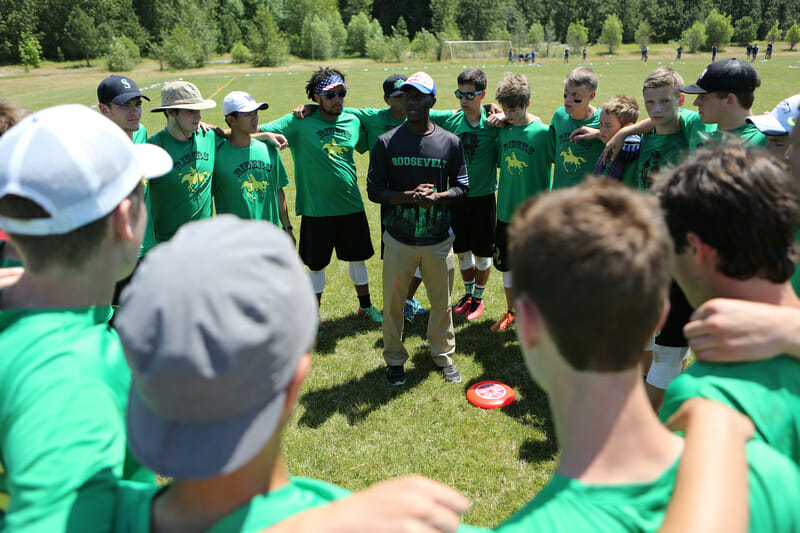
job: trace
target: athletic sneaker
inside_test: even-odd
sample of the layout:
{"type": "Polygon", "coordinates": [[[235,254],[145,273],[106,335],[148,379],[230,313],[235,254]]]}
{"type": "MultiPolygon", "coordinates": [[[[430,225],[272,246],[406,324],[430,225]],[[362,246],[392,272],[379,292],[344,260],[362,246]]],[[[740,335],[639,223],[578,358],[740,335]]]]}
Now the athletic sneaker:
{"type": "Polygon", "coordinates": [[[459,371],[455,365],[451,364],[444,367],[440,368],[441,373],[447,382],[454,383],[460,383],[462,379],[461,375],[459,371]]]}
{"type": "Polygon", "coordinates": [[[370,307],[366,309],[358,308],[358,315],[366,318],[373,322],[378,323],[382,323],[382,315],[374,306],[370,306],[370,307]]]}
{"type": "Polygon", "coordinates": [[[453,314],[465,314],[469,310],[472,299],[471,295],[465,294],[458,302],[453,308],[453,314]]]}
{"type": "Polygon", "coordinates": [[[469,308],[465,313],[466,318],[471,321],[476,319],[480,317],[483,313],[485,306],[483,300],[472,299],[469,308]]]}
{"type": "Polygon", "coordinates": [[[403,313],[404,320],[410,324],[414,324],[415,320],[414,317],[415,313],[414,312],[414,308],[413,304],[405,303],[403,313]]]}
{"type": "Polygon", "coordinates": [[[388,381],[391,386],[399,386],[405,384],[406,378],[404,368],[401,364],[396,366],[386,366],[386,376],[388,381]]]}
{"type": "Polygon", "coordinates": [[[415,298],[412,298],[411,303],[412,301],[412,305],[413,315],[415,316],[422,315],[428,313],[428,310],[423,307],[415,298]]]}
{"type": "Polygon", "coordinates": [[[490,331],[501,331],[505,330],[509,328],[514,324],[515,320],[515,316],[510,312],[506,312],[497,322],[490,327],[490,331]]]}

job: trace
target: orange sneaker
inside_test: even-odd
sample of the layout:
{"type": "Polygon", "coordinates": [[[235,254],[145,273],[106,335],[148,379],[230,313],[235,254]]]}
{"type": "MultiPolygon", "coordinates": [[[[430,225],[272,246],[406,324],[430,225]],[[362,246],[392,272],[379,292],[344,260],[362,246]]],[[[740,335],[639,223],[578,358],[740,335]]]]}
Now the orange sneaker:
{"type": "Polygon", "coordinates": [[[515,316],[510,312],[506,312],[497,322],[490,327],[490,331],[502,331],[507,329],[513,325],[515,321],[515,316]]]}

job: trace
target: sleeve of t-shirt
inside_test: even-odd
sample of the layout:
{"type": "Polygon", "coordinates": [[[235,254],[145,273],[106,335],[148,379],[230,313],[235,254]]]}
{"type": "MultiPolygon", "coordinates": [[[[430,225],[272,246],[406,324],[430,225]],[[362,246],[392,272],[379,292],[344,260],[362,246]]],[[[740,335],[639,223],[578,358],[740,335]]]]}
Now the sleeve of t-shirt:
{"type": "Polygon", "coordinates": [[[451,192],[451,199],[460,199],[466,196],[469,190],[469,181],[462,144],[459,140],[455,140],[453,148],[452,155],[448,160],[448,180],[451,192]]]}
{"type": "Polygon", "coordinates": [[[47,532],[58,531],[62,532],[111,531],[117,479],[121,475],[125,454],[125,435],[124,422],[106,386],[94,380],[85,378],[55,361],[48,370],[58,377],[39,387],[31,387],[15,398],[15,417],[4,416],[3,460],[7,478],[6,483],[10,498],[3,531],[47,532]]]}
{"type": "Polygon", "coordinates": [[[556,140],[556,135],[555,120],[552,120],[548,128],[548,134],[547,154],[551,161],[555,160],[556,140]]]}
{"type": "Polygon", "coordinates": [[[431,109],[429,112],[429,119],[440,127],[444,127],[445,123],[449,118],[453,116],[453,110],[437,110],[431,109]]]}
{"type": "Polygon", "coordinates": [[[291,129],[292,124],[297,120],[293,113],[288,113],[282,117],[273,121],[259,125],[259,131],[264,132],[269,132],[281,134],[288,136],[291,129]]]}
{"type": "Polygon", "coordinates": [[[277,178],[277,188],[281,189],[287,186],[289,183],[288,175],[276,148],[272,146],[268,145],[268,148],[270,156],[274,162],[274,167],[277,178]]]}
{"type": "Polygon", "coordinates": [[[363,123],[359,129],[359,139],[355,147],[355,149],[357,152],[362,154],[368,151],[371,147],[369,146],[368,135],[365,127],[363,123]]]}
{"type": "Polygon", "coordinates": [[[368,197],[372,202],[384,204],[389,204],[388,196],[392,193],[387,187],[387,175],[386,168],[388,164],[386,153],[386,147],[383,140],[379,138],[376,142],[370,154],[370,161],[367,176],[367,191],[368,197]]]}

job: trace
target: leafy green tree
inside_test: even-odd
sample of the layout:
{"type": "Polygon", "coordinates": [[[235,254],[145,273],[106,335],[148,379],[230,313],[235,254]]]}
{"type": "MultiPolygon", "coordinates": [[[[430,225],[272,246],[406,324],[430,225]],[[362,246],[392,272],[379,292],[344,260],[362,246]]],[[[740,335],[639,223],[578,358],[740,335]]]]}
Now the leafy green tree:
{"type": "Polygon", "coordinates": [[[374,37],[367,42],[366,49],[368,57],[376,61],[383,61],[389,58],[391,52],[389,46],[388,39],[382,35],[374,37]]]}
{"type": "Polygon", "coordinates": [[[786,31],[785,39],[790,46],[790,50],[794,50],[795,45],[800,41],[800,27],[796,22],[786,31]]]}
{"type": "Polygon", "coordinates": [[[415,36],[410,45],[410,49],[413,56],[421,60],[432,61],[437,60],[441,52],[441,44],[434,34],[422,28],[415,36]]]}
{"type": "Polygon", "coordinates": [[[113,36],[110,41],[106,55],[106,61],[107,69],[112,72],[129,71],[133,69],[141,60],[140,51],[136,43],[131,39],[126,36],[113,36]]]}
{"type": "Polygon", "coordinates": [[[551,45],[555,40],[557,35],[555,27],[551,19],[545,27],[544,32],[545,41],[546,45],[545,56],[548,57],[550,56],[550,51],[551,45]]]}
{"type": "Polygon", "coordinates": [[[0,0],[0,61],[14,62],[18,59],[20,48],[24,41],[23,36],[38,32],[40,2],[36,0],[0,0]]]}
{"type": "Polygon", "coordinates": [[[241,64],[249,62],[252,60],[252,54],[249,48],[241,42],[236,42],[231,50],[231,56],[233,64],[241,64]]]}
{"type": "Polygon", "coordinates": [[[779,22],[776,20],[773,25],[767,33],[765,39],[769,42],[776,42],[781,40],[782,36],[782,32],[779,26],[779,22]]]}
{"type": "Polygon", "coordinates": [[[541,49],[541,46],[545,39],[544,32],[544,28],[539,22],[535,22],[529,27],[528,33],[527,40],[530,45],[537,49],[541,49]]]}
{"type": "Polygon", "coordinates": [[[757,26],[751,17],[745,16],[736,21],[733,37],[734,41],[742,45],[746,45],[756,39],[757,35],[757,26]]]}
{"type": "Polygon", "coordinates": [[[70,52],[85,59],[87,68],[91,66],[90,59],[96,57],[105,51],[108,45],[110,29],[106,23],[99,24],[80,7],[75,7],[71,12],[64,26],[65,40],[70,52]]]}
{"type": "Polygon", "coordinates": [[[430,4],[431,16],[431,27],[434,33],[440,34],[440,40],[442,37],[441,33],[447,33],[445,40],[458,40],[458,28],[456,22],[456,14],[458,11],[458,0],[431,0],[430,4]],[[454,34],[454,38],[448,38],[454,34]]]}
{"type": "Polygon", "coordinates": [[[397,25],[392,28],[392,35],[388,40],[388,44],[391,55],[395,60],[399,61],[403,60],[410,45],[406,22],[402,16],[397,20],[397,25]]]}
{"type": "Polygon", "coordinates": [[[705,21],[706,44],[709,48],[715,44],[722,48],[729,44],[734,31],[731,21],[731,17],[725,15],[714,9],[708,16],[705,21]]]}
{"type": "Polygon", "coordinates": [[[333,56],[333,38],[326,20],[319,15],[312,15],[307,17],[302,29],[301,39],[303,55],[313,60],[324,60],[333,56]]]}
{"type": "Polygon", "coordinates": [[[262,5],[257,8],[253,19],[248,25],[248,40],[253,57],[253,65],[273,67],[285,63],[289,53],[289,42],[279,29],[269,9],[262,5]]]}
{"type": "Polygon", "coordinates": [[[639,24],[635,33],[635,41],[639,46],[643,48],[647,47],[653,34],[653,30],[651,24],[646,20],[642,20],[639,24]]]}
{"type": "Polygon", "coordinates": [[[18,51],[21,63],[25,66],[26,72],[29,70],[29,67],[36,68],[40,68],[42,51],[41,46],[37,38],[32,34],[28,32],[24,32],[21,37],[18,47],[18,51]]]}
{"type": "Polygon", "coordinates": [[[361,13],[370,14],[373,8],[373,0],[344,0],[344,2],[339,4],[340,5],[341,13],[343,20],[348,26],[353,17],[361,13]]]}
{"type": "Polygon", "coordinates": [[[367,13],[361,12],[351,18],[347,26],[347,34],[346,47],[352,52],[364,57],[366,56],[366,43],[375,36],[382,35],[382,30],[378,21],[369,17],[367,13]]]}
{"type": "Polygon", "coordinates": [[[588,31],[582,20],[575,22],[571,22],[567,30],[566,39],[569,46],[576,50],[582,48],[588,41],[588,31]]]}
{"type": "Polygon", "coordinates": [[[599,37],[598,42],[608,46],[609,54],[613,54],[615,50],[620,46],[622,42],[623,28],[622,23],[616,15],[612,14],[607,16],[603,25],[602,31],[599,37]]]}
{"type": "Polygon", "coordinates": [[[690,53],[695,53],[706,40],[705,25],[699,21],[695,21],[693,25],[682,33],[681,41],[687,45],[690,53]]]}

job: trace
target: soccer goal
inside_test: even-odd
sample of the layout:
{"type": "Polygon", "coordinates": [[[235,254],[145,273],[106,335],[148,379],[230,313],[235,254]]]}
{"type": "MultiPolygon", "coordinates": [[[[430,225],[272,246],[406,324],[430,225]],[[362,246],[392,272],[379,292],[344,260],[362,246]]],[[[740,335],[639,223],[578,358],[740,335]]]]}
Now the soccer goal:
{"type": "Polygon", "coordinates": [[[441,61],[469,59],[483,59],[498,60],[507,59],[509,50],[511,49],[511,41],[506,40],[502,41],[444,41],[442,46],[441,61]]]}

